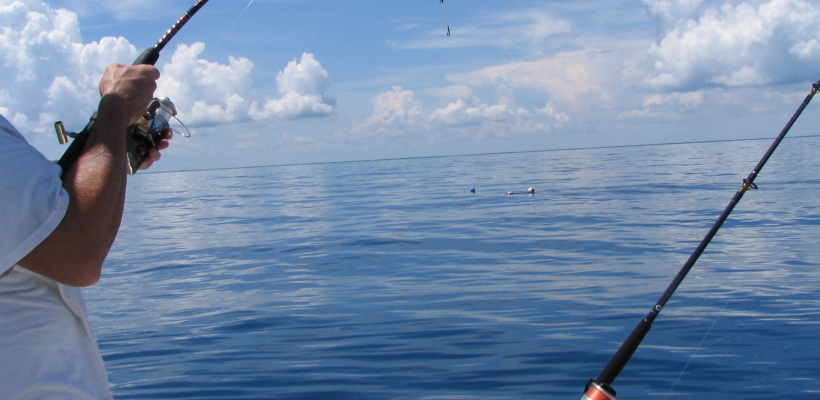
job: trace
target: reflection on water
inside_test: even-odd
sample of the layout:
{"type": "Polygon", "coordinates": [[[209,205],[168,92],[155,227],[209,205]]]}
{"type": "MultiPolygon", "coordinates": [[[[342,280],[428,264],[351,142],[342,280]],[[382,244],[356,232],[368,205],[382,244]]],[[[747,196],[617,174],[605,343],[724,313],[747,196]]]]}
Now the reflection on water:
{"type": "MultiPolygon", "coordinates": [[[[769,145],[765,140],[347,163],[137,175],[131,178],[125,221],[101,282],[86,295],[117,398],[314,399],[517,399],[578,398],[587,379],[595,376],[668,284],[769,145]],[[503,195],[508,191],[524,192],[532,185],[537,195],[503,195]]],[[[748,193],[685,281],[615,385],[621,398],[729,399],[782,398],[809,392],[817,379],[818,278],[820,226],[817,138],[786,140],[758,178],[761,190],[748,193]]]]}

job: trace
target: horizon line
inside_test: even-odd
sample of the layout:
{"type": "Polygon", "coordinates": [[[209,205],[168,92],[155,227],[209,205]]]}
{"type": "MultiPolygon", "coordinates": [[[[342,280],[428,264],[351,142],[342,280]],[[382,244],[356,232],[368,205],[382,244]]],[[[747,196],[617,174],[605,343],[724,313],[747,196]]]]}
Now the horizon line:
{"type": "MultiPolygon", "coordinates": [[[[418,156],[352,160],[297,163],[277,164],[270,164],[250,166],[223,167],[217,168],[185,169],[180,170],[149,172],[150,171],[141,172],[140,175],[173,173],[186,172],[198,172],[263,168],[315,165],[370,162],[423,159],[454,157],[470,157],[492,155],[536,153],[545,152],[570,151],[623,148],[638,147],[665,146],[694,144],[732,142],[774,140],[773,138],[747,138],[743,139],[725,139],[655,143],[601,146],[579,147],[550,149],[492,152],[461,154],[418,156]]],[[[783,139],[795,139],[820,137],[820,133],[813,135],[806,135],[786,137],[783,139]]]]}

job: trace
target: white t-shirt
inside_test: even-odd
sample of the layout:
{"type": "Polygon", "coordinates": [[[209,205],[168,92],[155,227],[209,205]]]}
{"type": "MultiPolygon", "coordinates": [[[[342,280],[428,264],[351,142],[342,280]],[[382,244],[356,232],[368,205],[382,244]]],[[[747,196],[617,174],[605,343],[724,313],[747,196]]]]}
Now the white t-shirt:
{"type": "Polygon", "coordinates": [[[4,117],[0,116],[0,222],[0,323],[0,399],[111,399],[107,376],[98,347],[89,327],[84,302],[79,288],[66,286],[15,264],[43,241],[59,224],[66,212],[69,202],[68,193],[63,189],[60,177],[61,169],[28,144],[22,136],[4,117]]]}

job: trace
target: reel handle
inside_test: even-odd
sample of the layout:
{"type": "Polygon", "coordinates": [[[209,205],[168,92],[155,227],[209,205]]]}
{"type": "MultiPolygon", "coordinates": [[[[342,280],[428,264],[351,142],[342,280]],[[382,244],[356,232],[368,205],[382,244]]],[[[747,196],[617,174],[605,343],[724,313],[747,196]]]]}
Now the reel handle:
{"type": "MultiPolygon", "coordinates": [[[[97,113],[94,112],[86,126],[80,133],[76,134],[72,142],[62,156],[56,163],[61,166],[62,170],[60,179],[63,179],[70,168],[84,152],[91,131],[96,120],[97,113]]],[[[58,133],[58,137],[62,142],[64,135],[61,121],[55,124],[58,133]]]]}

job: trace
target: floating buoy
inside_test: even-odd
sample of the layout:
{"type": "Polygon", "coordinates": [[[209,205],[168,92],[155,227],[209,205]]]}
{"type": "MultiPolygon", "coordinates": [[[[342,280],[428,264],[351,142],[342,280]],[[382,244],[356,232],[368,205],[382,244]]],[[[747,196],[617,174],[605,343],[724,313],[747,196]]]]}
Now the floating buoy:
{"type": "Polygon", "coordinates": [[[531,186],[528,190],[528,193],[533,194],[535,193],[535,189],[532,187],[531,186]]]}

